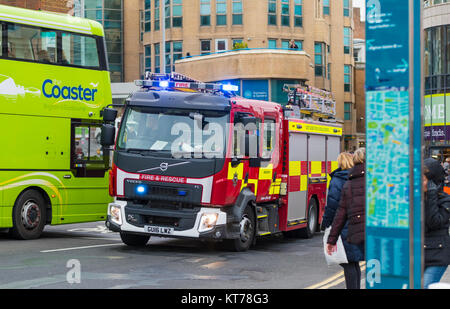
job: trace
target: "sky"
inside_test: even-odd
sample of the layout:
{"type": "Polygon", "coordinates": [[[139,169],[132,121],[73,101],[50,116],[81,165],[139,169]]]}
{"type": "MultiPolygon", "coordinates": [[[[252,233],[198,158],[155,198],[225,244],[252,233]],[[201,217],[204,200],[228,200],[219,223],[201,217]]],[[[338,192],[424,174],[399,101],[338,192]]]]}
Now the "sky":
{"type": "Polygon", "coordinates": [[[358,7],[362,8],[361,13],[361,19],[364,20],[365,20],[365,0],[353,0],[353,5],[354,7],[358,7]]]}

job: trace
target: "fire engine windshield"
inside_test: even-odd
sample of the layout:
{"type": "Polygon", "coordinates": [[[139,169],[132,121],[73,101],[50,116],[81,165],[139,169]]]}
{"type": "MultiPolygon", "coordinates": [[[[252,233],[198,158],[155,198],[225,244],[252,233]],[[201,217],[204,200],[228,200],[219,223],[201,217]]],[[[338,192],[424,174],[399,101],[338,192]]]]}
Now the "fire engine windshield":
{"type": "Polygon", "coordinates": [[[182,158],[223,157],[225,154],[226,142],[226,127],[229,118],[229,114],[224,112],[210,111],[198,111],[194,112],[180,109],[161,109],[137,107],[129,107],[126,112],[119,133],[117,145],[117,150],[122,151],[137,152],[145,155],[148,152],[170,155],[175,158],[182,158]]]}

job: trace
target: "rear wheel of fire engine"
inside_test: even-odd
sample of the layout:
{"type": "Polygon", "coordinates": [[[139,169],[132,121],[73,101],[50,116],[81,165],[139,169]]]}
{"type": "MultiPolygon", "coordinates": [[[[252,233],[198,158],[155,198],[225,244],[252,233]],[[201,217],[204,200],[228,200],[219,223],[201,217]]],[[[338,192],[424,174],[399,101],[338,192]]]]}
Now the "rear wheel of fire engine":
{"type": "Polygon", "coordinates": [[[124,243],[129,246],[136,247],[144,247],[148,242],[150,238],[150,236],[140,235],[130,234],[121,232],[120,235],[121,238],[124,243]]]}
{"type": "Polygon", "coordinates": [[[252,244],[254,240],[256,232],[255,217],[252,207],[249,204],[245,209],[240,221],[240,236],[238,239],[226,240],[225,243],[228,249],[232,251],[240,252],[248,250],[252,244]]]}
{"type": "Polygon", "coordinates": [[[318,209],[316,199],[312,198],[309,203],[308,212],[308,219],[306,228],[299,230],[299,236],[302,238],[312,238],[317,229],[318,223],[318,209]]]}
{"type": "Polygon", "coordinates": [[[33,190],[28,190],[21,194],[14,205],[13,212],[13,228],[10,229],[10,235],[17,239],[27,240],[40,238],[46,222],[46,203],[40,192],[33,190]]]}

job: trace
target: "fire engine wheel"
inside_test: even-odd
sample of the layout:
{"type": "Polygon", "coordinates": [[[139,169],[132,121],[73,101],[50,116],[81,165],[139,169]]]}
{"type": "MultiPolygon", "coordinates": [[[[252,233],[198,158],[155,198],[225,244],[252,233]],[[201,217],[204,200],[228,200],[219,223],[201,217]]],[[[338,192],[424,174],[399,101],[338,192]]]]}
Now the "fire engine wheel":
{"type": "Polygon", "coordinates": [[[120,235],[121,238],[123,242],[124,243],[129,246],[134,247],[144,247],[148,242],[150,238],[150,236],[140,235],[130,234],[121,232],[120,235]]]}
{"type": "Polygon", "coordinates": [[[40,237],[45,226],[46,222],[46,202],[40,193],[34,190],[28,190],[19,196],[13,208],[13,227],[9,231],[11,236],[17,239],[25,240],[36,239],[40,237]]]}
{"type": "Polygon", "coordinates": [[[248,205],[245,209],[240,221],[240,237],[237,239],[226,240],[225,243],[228,249],[232,251],[238,252],[247,251],[253,243],[255,237],[256,231],[255,217],[253,209],[248,205]]]}
{"type": "Polygon", "coordinates": [[[307,224],[306,228],[299,230],[299,236],[302,238],[312,238],[317,230],[318,224],[318,209],[316,199],[312,198],[309,203],[308,210],[308,217],[307,224]]]}

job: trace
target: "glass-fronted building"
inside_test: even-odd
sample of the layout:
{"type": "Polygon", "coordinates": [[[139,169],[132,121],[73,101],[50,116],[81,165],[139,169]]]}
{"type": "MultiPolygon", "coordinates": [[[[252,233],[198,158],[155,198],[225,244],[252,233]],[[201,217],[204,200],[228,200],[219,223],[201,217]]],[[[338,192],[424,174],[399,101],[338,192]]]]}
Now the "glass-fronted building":
{"type": "Polygon", "coordinates": [[[424,120],[425,130],[424,134],[425,144],[428,153],[441,160],[450,156],[450,14],[446,13],[450,11],[450,1],[440,0],[433,0],[429,1],[425,1],[424,18],[424,46],[425,44],[424,59],[425,91],[424,106],[424,120]]]}
{"type": "Polygon", "coordinates": [[[114,83],[119,82],[123,82],[124,78],[123,57],[123,0],[80,0],[79,2],[80,10],[75,10],[75,13],[83,17],[95,20],[101,23],[104,27],[109,66],[111,74],[111,81],[114,83]]]}

